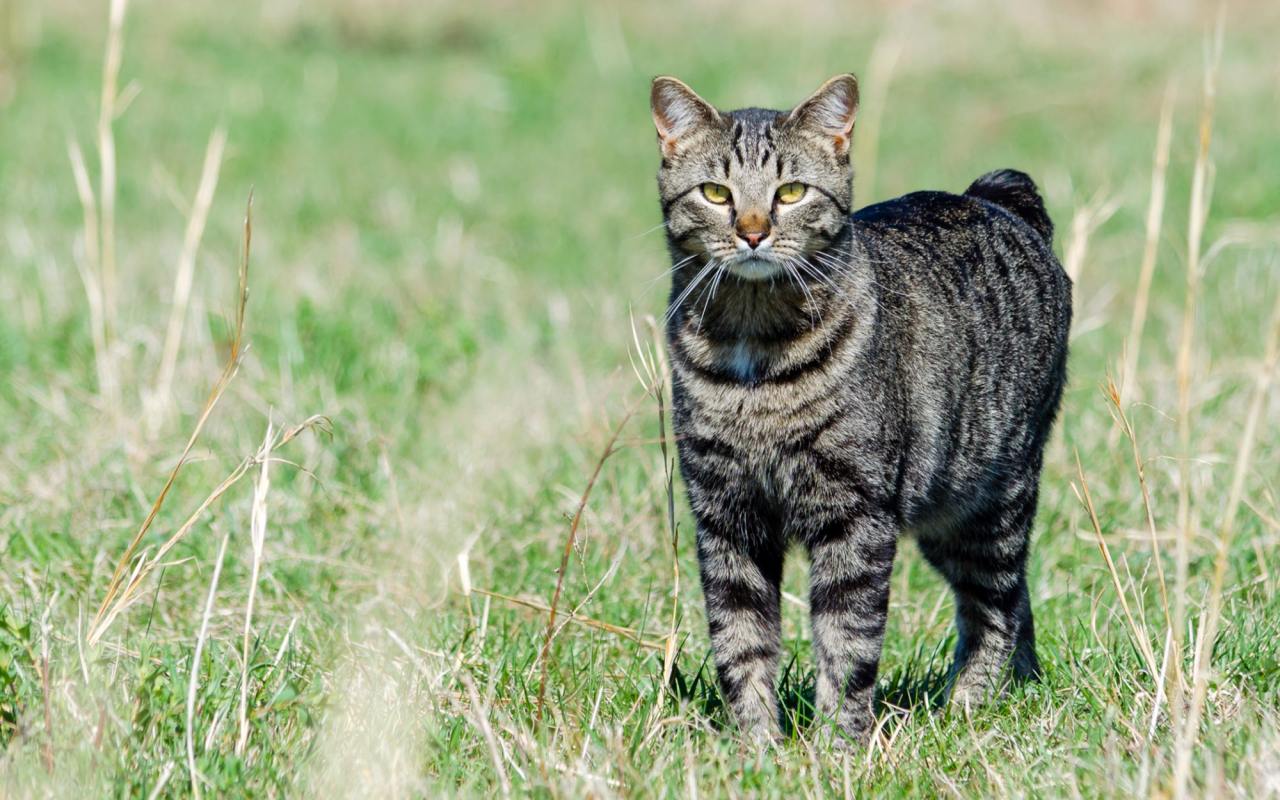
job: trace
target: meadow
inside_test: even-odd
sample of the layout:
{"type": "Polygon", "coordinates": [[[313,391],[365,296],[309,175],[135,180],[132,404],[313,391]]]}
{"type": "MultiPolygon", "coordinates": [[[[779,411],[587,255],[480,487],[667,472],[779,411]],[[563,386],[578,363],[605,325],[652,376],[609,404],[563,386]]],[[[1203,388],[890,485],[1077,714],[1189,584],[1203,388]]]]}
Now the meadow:
{"type": "Polygon", "coordinates": [[[0,796],[655,796],[1280,797],[1280,210],[1280,8],[1242,0],[1223,9],[1167,0],[937,4],[706,2],[678,4],[236,0],[187,3],[0,0],[0,796]],[[900,548],[878,691],[879,731],[865,752],[832,752],[815,744],[803,555],[787,563],[782,690],[789,740],[765,750],[735,740],[715,688],[686,502],[672,459],[660,337],[668,265],[653,178],[658,161],[647,103],[650,77],[673,73],[722,106],[787,106],[845,69],[860,75],[863,104],[854,138],[857,206],[925,187],[959,191],[985,170],[1016,166],[1038,180],[1058,229],[1055,246],[1076,282],[1070,384],[1047,460],[1029,575],[1044,679],[970,713],[937,706],[954,634],[950,596],[910,543],[900,548]]]}

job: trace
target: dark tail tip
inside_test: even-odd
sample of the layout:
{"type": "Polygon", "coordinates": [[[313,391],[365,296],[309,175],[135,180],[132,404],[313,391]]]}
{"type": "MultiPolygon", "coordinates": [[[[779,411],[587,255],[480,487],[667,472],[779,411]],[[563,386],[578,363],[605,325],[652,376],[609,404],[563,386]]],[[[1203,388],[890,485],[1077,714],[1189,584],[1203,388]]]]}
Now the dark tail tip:
{"type": "Polygon", "coordinates": [[[965,191],[966,195],[983,199],[1001,206],[1027,222],[1048,243],[1052,243],[1053,225],[1034,181],[1024,173],[1010,168],[990,172],[980,177],[965,191]]]}

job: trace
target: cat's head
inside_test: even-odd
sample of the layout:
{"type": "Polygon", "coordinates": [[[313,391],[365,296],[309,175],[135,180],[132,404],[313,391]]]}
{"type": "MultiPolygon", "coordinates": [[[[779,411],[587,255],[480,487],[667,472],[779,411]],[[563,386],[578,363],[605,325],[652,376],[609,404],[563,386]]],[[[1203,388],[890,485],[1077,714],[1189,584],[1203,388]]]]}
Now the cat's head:
{"type": "Polygon", "coordinates": [[[852,170],[848,153],[858,102],[858,86],[854,75],[844,74],[829,79],[812,96],[788,112],[752,108],[728,112],[718,111],[682,82],[669,76],[654,79],[651,94],[651,108],[662,158],[658,183],[668,234],[675,247],[689,256],[702,255],[723,265],[726,270],[746,280],[768,279],[784,272],[785,265],[827,247],[847,223],[852,197],[852,170]]]}

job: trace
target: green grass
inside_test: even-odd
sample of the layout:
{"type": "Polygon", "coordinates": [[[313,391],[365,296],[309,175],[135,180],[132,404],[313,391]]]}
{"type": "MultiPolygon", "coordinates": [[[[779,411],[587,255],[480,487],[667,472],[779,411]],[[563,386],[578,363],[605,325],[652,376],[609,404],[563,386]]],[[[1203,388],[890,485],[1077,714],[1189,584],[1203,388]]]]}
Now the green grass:
{"type": "MultiPolygon", "coordinates": [[[[1165,84],[1178,84],[1168,201],[1131,417],[1145,462],[1165,571],[1173,578],[1181,460],[1191,458],[1187,640],[1201,630],[1215,550],[1280,276],[1280,159],[1275,158],[1275,11],[1258,2],[1230,10],[1214,125],[1213,187],[1192,363],[1190,453],[1178,444],[1176,366],[1206,20],[1164,9],[1107,18],[1082,6],[893,11],[820,3],[781,15],[774,5],[708,3],[683,11],[553,3],[537,14],[514,3],[138,3],[126,19],[121,85],[140,89],[116,122],[120,304],[109,353],[122,389],[117,400],[99,390],[85,287],[82,217],[66,149],[77,138],[97,179],[94,142],[107,8],[0,0],[0,630],[0,792],[7,796],[189,794],[188,730],[204,795],[600,795],[1121,796],[1174,794],[1177,744],[1166,699],[1151,726],[1159,679],[1144,663],[1074,484],[1078,454],[1126,595],[1158,656],[1167,635],[1136,470],[1099,387],[1121,362],[1137,282],[1156,125],[1165,84]],[[676,591],[656,405],[633,377],[631,318],[662,313],[665,258],[653,181],[657,161],[646,103],[649,77],[673,72],[719,104],[787,105],[846,68],[864,75],[875,46],[902,45],[886,94],[863,96],[883,111],[872,201],[917,188],[959,189],[988,168],[1018,166],[1041,182],[1065,249],[1074,212],[1095,196],[1115,197],[1118,211],[1093,234],[1079,281],[1070,386],[1047,462],[1030,577],[1045,679],[970,715],[931,707],[954,638],[944,586],[907,543],[898,561],[880,685],[883,742],[852,757],[812,748],[811,673],[804,608],[786,603],[784,701],[795,720],[789,743],[764,751],[734,740],[714,686],[686,504],[676,481],[676,591]],[[203,515],[96,645],[86,635],[115,566],[174,466],[227,353],[245,199],[256,193],[246,358],[143,543],[154,550],[275,425],[328,415],[333,434],[302,434],[271,464],[265,547],[250,646],[247,747],[236,755],[243,621],[251,577],[251,479],[236,485],[203,515]],[[152,399],[185,219],[209,133],[221,123],[230,137],[202,248],[172,396],[152,399]],[[675,672],[665,685],[662,653],[595,626],[567,624],[541,659],[546,614],[477,590],[546,605],[553,592],[571,517],[611,434],[633,402],[642,403],[591,492],[565,576],[561,607],[662,643],[677,619],[675,672]],[[222,537],[230,537],[200,663],[192,659],[222,537]]],[[[1274,389],[1263,405],[1228,564],[1203,720],[1195,735],[1188,795],[1262,796],[1280,785],[1280,485],[1280,410],[1274,389]]],[[[805,596],[803,557],[788,563],[786,591],[805,596]]]]}

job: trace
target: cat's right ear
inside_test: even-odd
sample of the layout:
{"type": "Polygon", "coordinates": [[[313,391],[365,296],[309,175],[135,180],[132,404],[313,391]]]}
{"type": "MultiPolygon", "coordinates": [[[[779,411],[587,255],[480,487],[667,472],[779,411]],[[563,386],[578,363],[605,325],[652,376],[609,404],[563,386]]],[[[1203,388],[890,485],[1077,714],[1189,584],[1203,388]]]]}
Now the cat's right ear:
{"type": "Polygon", "coordinates": [[[699,96],[688,86],[676,78],[661,75],[653,80],[651,91],[651,110],[663,157],[670,157],[676,152],[681,140],[697,129],[715,123],[719,118],[719,112],[699,96]]]}
{"type": "Polygon", "coordinates": [[[837,155],[844,156],[848,153],[859,102],[859,91],[856,76],[847,73],[833,77],[826,82],[812,95],[791,112],[789,118],[799,125],[805,125],[817,130],[829,137],[837,155]]]}

